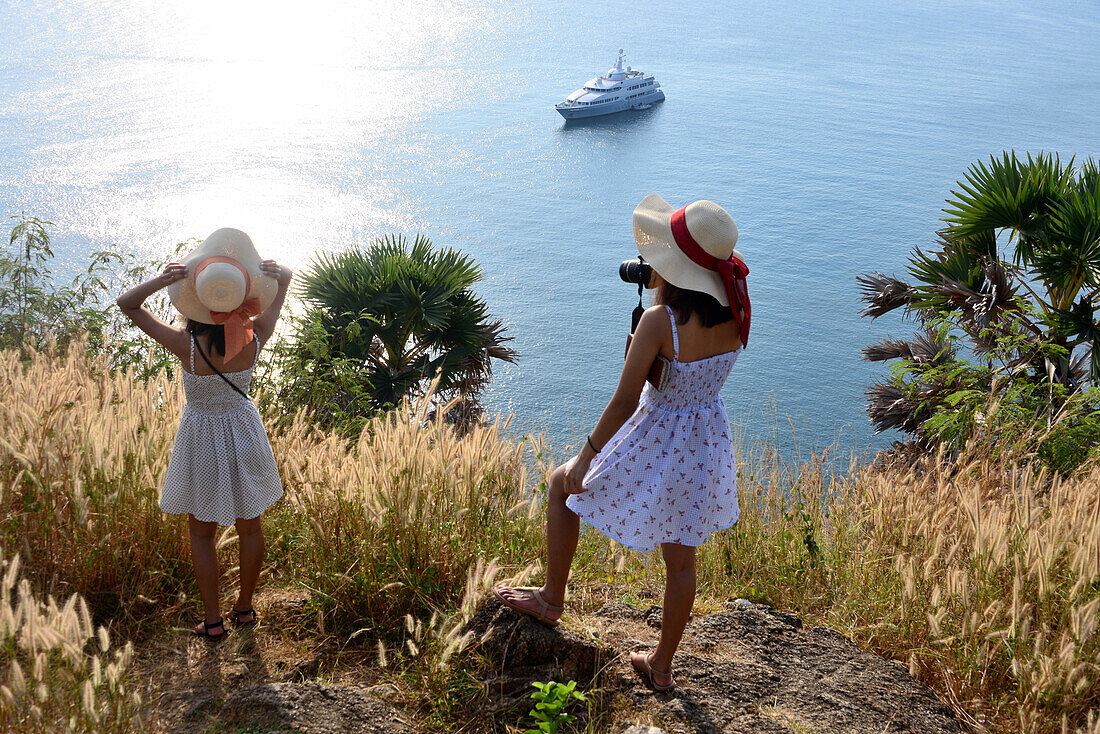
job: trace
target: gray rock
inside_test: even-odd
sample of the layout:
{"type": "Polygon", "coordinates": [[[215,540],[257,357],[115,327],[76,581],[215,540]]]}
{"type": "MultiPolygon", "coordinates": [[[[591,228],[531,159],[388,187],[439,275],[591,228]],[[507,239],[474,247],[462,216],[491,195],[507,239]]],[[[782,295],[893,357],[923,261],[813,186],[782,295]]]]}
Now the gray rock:
{"type": "Polygon", "coordinates": [[[316,653],[294,663],[289,670],[283,677],[283,681],[288,682],[302,682],[310,679],[316,677],[319,672],[323,662],[323,655],[316,653]]]}
{"type": "Polygon", "coordinates": [[[644,613],[644,618],[647,625],[658,630],[662,627],[662,617],[663,611],[662,607],[654,605],[649,607],[644,613]]]}
{"type": "Polygon", "coordinates": [[[197,720],[204,715],[217,708],[217,697],[209,691],[197,690],[185,699],[186,703],[182,707],[182,716],[184,720],[189,721],[197,720]]]}
{"type": "Polygon", "coordinates": [[[398,689],[393,684],[383,683],[371,686],[364,690],[367,694],[384,700],[397,697],[399,693],[398,689]]]}
{"type": "Polygon", "coordinates": [[[488,711],[494,712],[510,709],[515,716],[525,715],[531,706],[532,682],[575,680],[583,686],[590,684],[602,666],[615,657],[616,652],[598,640],[584,638],[572,631],[548,627],[530,617],[511,610],[494,597],[490,597],[476,612],[464,628],[464,632],[472,632],[482,654],[488,658],[491,667],[484,682],[488,696],[488,711]]]}
{"type": "MultiPolygon", "coordinates": [[[[559,673],[560,679],[582,682],[591,681],[601,660],[606,661],[615,654],[595,640],[583,638],[572,631],[546,626],[525,615],[512,611],[495,598],[489,598],[477,611],[464,628],[464,632],[472,632],[480,643],[482,652],[490,655],[499,668],[513,674],[529,669],[543,675],[549,670],[559,673]]],[[[547,680],[543,677],[532,680],[547,680]]]]}
{"type": "Polygon", "coordinates": [[[630,605],[616,602],[612,602],[605,605],[595,612],[594,616],[610,619],[629,619],[640,620],[644,619],[644,613],[640,610],[630,605]]]}
{"type": "Polygon", "coordinates": [[[623,731],[622,734],[666,734],[666,732],[662,729],[655,727],[643,725],[632,725],[623,731]]]}
{"type": "MultiPolygon", "coordinates": [[[[599,676],[598,686],[617,688],[631,699],[638,710],[647,712],[673,734],[751,733],[804,731],[819,734],[866,732],[928,734],[960,734],[964,731],[949,708],[929,689],[912,678],[904,666],[863,651],[844,636],[824,628],[805,629],[797,616],[741,600],[728,606],[728,611],[691,619],[673,665],[678,688],[667,695],[654,693],[631,667],[626,653],[639,648],[652,648],[658,633],[641,644],[632,637],[661,619],[659,606],[643,611],[616,604],[605,605],[595,616],[601,618],[602,634],[598,643],[567,630],[550,629],[489,599],[469,623],[494,665],[487,683],[493,710],[529,703],[528,680],[576,680],[587,688],[599,676]]],[[[610,722],[618,728],[631,722],[610,722]]]]}
{"type": "MultiPolygon", "coordinates": [[[[659,709],[664,718],[685,725],[688,732],[770,732],[811,731],[822,734],[857,731],[924,734],[959,733],[964,731],[949,708],[937,699],[932,691],[913,679],[902,665],[865,652],[842,635],[824,628],[804,629],[800,618],[760,605],[738,605],[735,609],[695,619],[690,623],[675,660],[674,670],[679,688],[666,696],[652,696],[668,699],[659,709]]],[[[646,690],[640,697],[652,695],[646,690]]]]}
{"type": "Polygon", "coordinates": [[[242,689],[228,696],[222,705],[219,719],[228,724],[286,728],[307,734],[336,734],[347,732],[358,734],[407,734],[411,732],[402,719],[398,710],[386,702],[380,701],[353,687],[304,683],[300,684],[276,683],[242,689]]]}

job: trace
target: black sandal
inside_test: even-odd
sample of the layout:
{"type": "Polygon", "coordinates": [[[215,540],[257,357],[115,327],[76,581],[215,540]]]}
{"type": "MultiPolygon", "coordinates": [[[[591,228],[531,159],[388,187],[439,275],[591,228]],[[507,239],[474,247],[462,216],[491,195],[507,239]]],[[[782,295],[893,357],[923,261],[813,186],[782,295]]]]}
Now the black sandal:
{"type": "Polygon", "coordinates": [[[223,618],[219,617],[218,621],[214,623],[207,623],[204,619],[202,622],[204,628],[203,632],[199,632],[192,630],[192,634],[196,636],[203,637],[209,641],[216,641],[225,636],[226,630],[223,618]],[[210,629],[221,627],[223,631],[217,634],[211,634],[210,629]]]}
{"type": "Polygon", "coordinates": [[[258,622],[258,617],[252,607],[247,610],[237,610],[234,605],[229,614],[230,620],[233,622],[235,626],[246,627],[254,625],[258,622]],[[252,620],[240,622],[239,617],[244,615],[252,615],[252,620]]]}

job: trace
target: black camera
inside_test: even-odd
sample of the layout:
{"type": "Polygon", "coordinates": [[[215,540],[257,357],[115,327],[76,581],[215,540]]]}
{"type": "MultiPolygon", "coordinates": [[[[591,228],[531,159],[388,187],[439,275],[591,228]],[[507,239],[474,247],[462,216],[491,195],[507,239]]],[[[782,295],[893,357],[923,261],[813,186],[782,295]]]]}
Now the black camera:
{"type": "MultiPolygon", "coordinates": [[[[653,272],[652,266],[646,262],[640,254],[637,258],[623,261],[619,268],[619,276],[625,283],[637,284],[639,301],[632,313],[630,335],[632,336],[644,311],[642,300],[643,288],[649,287],[652,280],[653,272]]],[[[630,339],[628,336],[627,346],[629,349],[630,339]]]]}
{"type": "Polygon", "coordinates": [[[652,266],[645,262],[645,260],[640,256],[636,258],[623,261],[619,268],[619,276],[624,282],[636,284],[642,287],[648,287],[651,281],[653,272],[652,266]]]}

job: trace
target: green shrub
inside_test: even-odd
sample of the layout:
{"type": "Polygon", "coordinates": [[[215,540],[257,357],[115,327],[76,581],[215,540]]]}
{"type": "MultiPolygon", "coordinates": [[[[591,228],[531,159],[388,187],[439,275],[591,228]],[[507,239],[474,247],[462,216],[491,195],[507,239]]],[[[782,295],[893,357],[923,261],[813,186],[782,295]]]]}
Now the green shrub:
{"type": "Polygon", "coordinates": [[[410,400],[434,399],[437,407],[448,403],[448,420],[464,427],[481,418],[479,395],[491,376],[492,359],[514,361],[517,355],[506,344],[503,324],[491,317],[484,302],[471,289],[483,276],[472,259],[453,249],[436,249],[428,238],[418,235],[410,245],[402,236],[390,236],[338,254],[319,254],[301,277],[300,291],[309,309],[296,323],[289,345],[279,351],[277,397],[282,404],[304,407],[322,425],[341,428],[354,436],[364,419],[410,400]]]}
{"type": "MultiPolygon", "coordinates": [[[[49,229],[53,223],[34,217],[21,215],[10,233],[9,248],[0,252],[0,349],[18,349],[23,356],[55,346],[63,352],[73,343],[85,343],[91,353],[107,355],[114,369],[130,369],[146,380],[160,371],[174,369],[175,358],[135,330],[115,305],[115,297],[124,284],[142,280],[161,266],[157,263],[140,261],[133,256],[106,250],[92,252],[85,267],[74,276],[68,285],[60,284],[50,268],[54,257],[49,229]]],[[[161,291],[148,305],[163,318],[171,319],[167,294],[161,291]]]]}
{"type": "Polygon", "coordinates": [[[530,697],[536,701],[536,706],[527,714],[536,721],[536,729],[527,729],[524,734],[556,734],[561,726],[571,723],[576,717],[566,712],[566,708],[575,701],[586,702],[585,695],[576,690],[576,681],[570,681],[566,684],[552,681],[546,683],[534,682],[531,685],[537,689],[530,697]]]}

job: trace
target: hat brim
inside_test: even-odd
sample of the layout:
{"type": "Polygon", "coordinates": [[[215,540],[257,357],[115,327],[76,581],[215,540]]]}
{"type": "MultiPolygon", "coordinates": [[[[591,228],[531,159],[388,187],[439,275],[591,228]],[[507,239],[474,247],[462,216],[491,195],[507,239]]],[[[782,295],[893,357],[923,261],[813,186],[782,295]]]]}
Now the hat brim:
{"type": "MultiPolygon", "coordinates": [[[[634,236],[639,253],[663,279],[679,288],[706,293],[712,296],[723,306],[729,306],[729,300],[722,280],[718,273],[702,267],[691,260],[676,244],[671,227],[671,216],[676,210],[659,195],[652,194],[645,197],[635,210],[633,216],[634,236]]],[[[744,262],[743,256],[734,248],[733,255],[744,262]]]]}
{"type": "Polygon", "coordinates": [[[259,268],[261,259],[250,239],[242,231],[239,238],[220,239],[216,238],[217,231],[209,237],[195,250],[180,260],[188,269],[187,277],[168,286],[168,294],[175,308],[184,316],[191,320],[209,324],[216,323],[208,308],[203,305],[197,294],[195,286],[195,269],[206,258],[217,255],[228,257],[240,263],[249,276],[250,288],[245,300],[255,299],[259,301],[261,312],[266,311],[276,297],[278,290],[278,281],[264,273],[259,268]]]}

